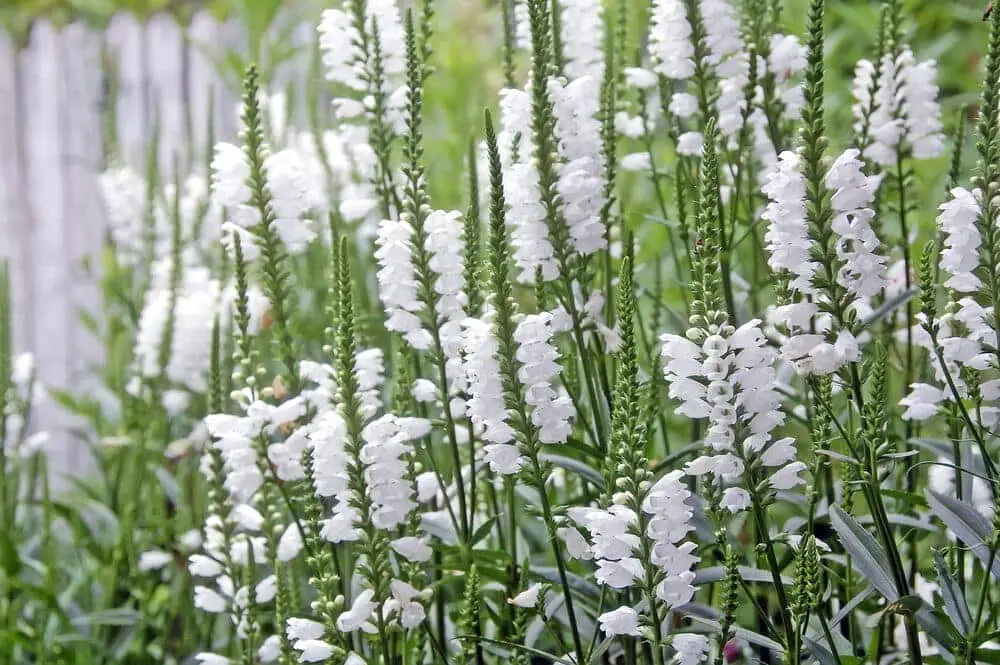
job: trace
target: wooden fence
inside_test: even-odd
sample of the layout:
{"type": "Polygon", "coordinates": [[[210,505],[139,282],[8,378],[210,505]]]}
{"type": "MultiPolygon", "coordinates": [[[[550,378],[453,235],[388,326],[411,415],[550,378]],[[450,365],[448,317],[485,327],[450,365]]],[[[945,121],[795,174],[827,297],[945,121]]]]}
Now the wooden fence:
{"type": "MultiPolygon", "coordinates": [[[[118,15],[103,32],[77,23],[58,28],[44,21],[33,25],[27,45],[17,46],[0,30],[0,255],[9,261],[13,293],[15,349],[35,351],[40,381],[50,385],[88,391],[88,368],[100,360],[100,347],[79,325],[78,310],[97,307],[97,288],[82,268],[84,257],[97,255],[103,238],[104,212],[97,177],[115,155],[142,172],[150,142],[157,137],[160,167],[169,173],[176,154],[205,154],[210,122],[215,137],[231,137],[236,127],[238,91],[224,81],[216,62],[228,49],[243,50],[244,32],[236,22],[221,23],[201,12],[185,27],[167,15],[156,15],[143,24],[130,15],[118,15]],[[117,146],[114,156],[108,152],[109,145],[117,146]]],[[[54,464],[60,470],[78,470],[88,465],[87,454],[64,433],[53,438],[54,464]]],[[[303,55],[289,60],[274,76],[281,85],[304,84],[310,49],[302,49],[303,55]]],[[[70,422],[53,404],[44,404],[36,414],[36,424],[57,430],[70,422]]],[[[308,44],[315,30],[312,24],[303,23],[288,31],[299,44],[308,44]]]]}

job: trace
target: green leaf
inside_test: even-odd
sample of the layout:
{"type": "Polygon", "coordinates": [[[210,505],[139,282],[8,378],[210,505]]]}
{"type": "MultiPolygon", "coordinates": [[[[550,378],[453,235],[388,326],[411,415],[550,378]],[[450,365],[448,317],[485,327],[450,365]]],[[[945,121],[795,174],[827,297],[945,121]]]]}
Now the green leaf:
{"type": "Polygon", "coordinates": [[[135,610],[129,607],[122,607],[103,610],[99,610],[88,614],[73,618],[72,622],[76,627],[91,626],[132,626],[141,618],[141,614],[135,610]]]}
{"type": "Polygon", "coordinates": [[[470,540],[469,547],[473,546],[488,536],[496,522],[496,517],[491,517],[491,518],[479,526],[472,535],[470,540]]]}
{"type": "MultiPolygon", "coordinates": [[[[983,562],[984,566],[988,564],[990,559],[990,549],[986,542],[992,537],[992,530],[989,521],[968,503],[927,489],[926,495],[931,512],[937,517],[983,562]]],[[[1000,557],[993,557],[991,572],[994,578],[1000,579],[1000,557]]]]}
{"type": "MultiPolygon", "coordinates": [[[[698,569],[695,572],[694,585],[700,585],[719,582],[725,578],[725,568],[721,566],[715,566],[698,569]]],[[[752,582],[769,584],[773,584],[773,577],[770,571],[739,565],[737,569],[742,579],[748,582],[752,582]]],[[[789,586],[793,585],[793,580],[789,578],[782,576],[782,583],[789,586]]]]}
{"type": "Polygon", "coordinates": [[[543,461],[578,474],[582,476],[599,488],[603,488],[604,484],[604,479],[601,473],[580,460],[560,455],[543,453],[538,456],[543,461]]]}
{"type": "Polygon", "coordinates": [[[950,574],[945,561],[939,550],[933,550],[932,553],[936,569],[938,585],[949,617],[962,636],[967,636],[972,623],[966,599],[954,576],[950,574]]]}
{"type": "Polygon", "coordinates": [[[898,600],[899,595],[890,573],[884,566],[884,562],[888,560],[886,554],[875,538],[852,517],[838,506],[833,506],[830,515],[831,524],[840,538],[845,549],[852,558],[855,565],[866,579],[886,598],[891,602],[898,600]]]}

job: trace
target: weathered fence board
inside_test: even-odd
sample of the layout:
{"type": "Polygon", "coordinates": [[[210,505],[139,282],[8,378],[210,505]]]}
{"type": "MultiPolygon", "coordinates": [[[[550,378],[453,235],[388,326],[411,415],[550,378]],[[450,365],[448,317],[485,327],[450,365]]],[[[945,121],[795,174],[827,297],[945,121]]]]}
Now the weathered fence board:
{"type": "MultiPolygon", "coordinates": [[[[235,21],[221,23],[206,13],[197,13],[185,27],[163,14],[142,23],[129,13],[116,16],[102,33],[78,23],[60,27],[44,21],[35,24],[26,45],[19,48],[0,30],[0,152],[0,256],[9,262],[12,285],[15,349],[35,351],[40,381],[50,386],[86,390],[90,367],[100,362],[100,344],[79,323],[78,310],[98,308],[99,289],[82,265],[89,256],[92,267],[99,267],[105,222],[98,176],[114,158],[144,174],[154,139],[158,147],[156,165],[167,179],[172,175],[175,157],[182,172],[204,164],[210,141],[233,137],[238,125],[238,75],[221,76],[219,69],[227,49],[245,49],[246,31],[235,21]]],[[[312,53],[306,48],[279,69],[280,86],[303,96],[312,53]]],[[[84,448],[57,430],[53,442],[56,471],[86,469],[84,448]]],[[[73,423],[51,403],[38,410],[36,424],[59,430],[73,423]]],[[[311,23],[275,27],[299,45],[308,44],[315,32],[311,23]]]]}

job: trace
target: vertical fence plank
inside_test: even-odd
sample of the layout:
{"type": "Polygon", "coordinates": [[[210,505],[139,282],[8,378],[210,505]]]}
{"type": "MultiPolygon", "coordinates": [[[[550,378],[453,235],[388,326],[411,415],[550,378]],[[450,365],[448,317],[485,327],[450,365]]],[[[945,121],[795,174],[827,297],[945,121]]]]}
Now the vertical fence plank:
{"type": "MultiPolygon", "coordinates": [[[[79,311],[96,312],[100,306],[97,283],[104,222],[103,207],[98,188],[98,176],[103,166],[103,78],[101,64],[101,36],[80,22],[65,27],[60,36],[61,83],[59,91],[62,100],[60,116],[64,207],[62,231],[66,244],[64,258],[69,281],[62,303],[67,309],[68,328],[66,336],[69,353],[68,386],[92,394],[96,381],[93,370],[101,360],[101,347],[98,340],[79,323],[79,311]],[[86,259],[94,269],[88,272],[83,266],[86,259]]],[[[93,470],[93,462],[84,446],[74,444],[65,457],[76,473],[93,470]]]]}
{"type": "Polygon", "coordinates": [[[187,31],[188,68],[186,86],[189,101],[188,105],[191,121],[192,150],[196,161],[203,160],[209,149],[209,129],[216,140],[222,138],[223,115],[230,112],[235,102],[225,83],[217,71],[218,63],[224,55],[222,41],[222,26],[207,12],[199,11],[192,19],[187,31]]]}
{"type": "MultiPolygon", "coordinates": [[[[63,221],[68,212],[65,206],[65,186],[62,167],[62,133],[59,96],[61,75],[59,34],[48,21],[34,24],[28,49],[22,53],[21,69],[26,109],[23,121],[25,127],[27,192],[32,220],[32,245],[29,257],[35,277],[33,296],[36,306],[34,311],[35,333],[32,346],[36,353],[39,379],[45,384],[62,388],[68,386],[70,359],[66,337],[71,325],[67,310],[67,295],[71,281],[67,264],[67,239],[64,233],[63,221]]],[[[61,430],[66,420],[54,404],[46,402],[36,412],[38,420],[48,429],[56,430],[52,441],[53,469],[57,476],[71,469],[69,457],[70,441],[61,430]]]]}
{"type": "Polygon", "coordinates": [[[123,12],[116,15],[107,28],[106,43],[112,60],[113,74],[116,80],[114,110],[117,147],[120,155],[128,166],[142,170],[145,162],[147,144],[151,133],[148,86],[146,71],[143,27],[132,14],[123,12]]]}
{"type": "Polygon", "coordinates": [[[161,173],[171,174],[176,160],[182,170],[187,161],[186,100],[184,84],[185,60],[184,38],[181,28],[172,16],[160,13],[154,16],[147,22],[145,46],[150,105],[150,115],[154,120],[153,124],[159,130],[158,161],[161,173]]]}
{"type": "Polygon", "coordinates": [[[34,300],[31,296],[32,282],[32,267],[30,259],[30,219],[25,192],[25,179],[22,161],[24,154],[22,120],[25,114],[25,100],[22,94],[19,66],[20,56],[17,49],[4,32],[0,30],[0,98],[8,101],[0,105],[0,256],[8,260],[13,310],[12,334],[15,350],[31,349],[34,332],[34,300]]]}

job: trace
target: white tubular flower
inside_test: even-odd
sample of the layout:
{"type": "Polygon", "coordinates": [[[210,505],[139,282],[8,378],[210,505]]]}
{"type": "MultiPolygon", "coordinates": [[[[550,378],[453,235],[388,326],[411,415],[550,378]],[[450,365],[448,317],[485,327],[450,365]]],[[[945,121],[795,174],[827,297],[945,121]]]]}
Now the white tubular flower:
{"type": "Polygon", "coordinates": [[[161,569],[165,567],[171,562],[173,557],[170,553],[159,550],[150,550],[140,554],[137,564],[138,569],[142,572],[148,572],[161,569]]]}
{"type": "Polygon", "coordinates": [[[698,665],[707,659],[709,648],[709,639],[707,635],[690,633],[675,634],[671,639],[671,645],[675,651],[674,663],[677,665],[698,665]]]}
{"type": "MultiPolygon", "coordinates": [[[[268,191],[275,216],[274,229],[290,253],[301,253],[315,237],[308,221],[301,218],[309,208],[309,201],[315,197],[311,193],[311,183],[301,156],[296,150],[288,149],[266,155],[263,167],[268,191]]],[[[222,238],[227,245],[232,243],[230,234],[240,234],[241,247],[248,260],[254,260],[259,254],[257,239],[249,230],[261,221],[259,210],[250,205],[251,191],[249,186],[250,166],[244,150],[237,145],[223,142],[216,145],[211,165],[212,196],[211,203],[226,212],[228,223],[222,226],[231,232],[222,238]]]]}
{"type": "MultiPolygon", "coordinates": [[[[144,378],[155,379],[160,376],[160,349],[168,321],[173,327],[172,342],[164,377],[174,386],[200,393],[207,388],[206,375],[210,361],[212,326],[216,314],[221,312],[219,282],[212,278],[207,268],[199,266],[185,266],[181,281],[173,298],[174,309],[170,312],[171,296],[169,281],[172,261],[165,259],[154,263],[152,283],[141,314],[135,344],[136,371],[144,378]]],[[[186,408],[186,399],[182,399],[175,407],[179,412],[186,408]]]]}
{"type": "MultiPolygon", "coordinates": [[[[792,439],[771,440],[771,431],[784,422],[774,363],[777,355],[766,343],[759,321],[755,319],[734,330],[731,326],[723,326],[718,334],[708,336],[700,347],[689,339],[676,335],[663,335],[663,355],[667,361],[664,370],[671,398],[683,400],[678,412],[694,419],[708,418],[709,424],[705,439],[709,453],[689,463],[685,471],[691,475],[711,474],[718,483],[736,481],[745,471],[743,458],[772,472],[772,489],[786,489],[790,482],[798,483],[794,443],[792,439]],[[795,468],[778,476],[787,465],[795,468]]],[[[745,508],[749,498],[745,492],[736,490],[725,493],[725,506],[733,512],[745,508]]]]}
{"type": "Polygon", "coordinates": [[[375,256],[380,268],[377,273],[380,299],[388,316],[386,323],[387,329],[401,333],[409,344],[417,350],[428,350],[433,340],[425,329],[417,313],[423,309],[417,295],[417,281],[412,254],[412,244],[413,228],[406,219],[393,220],[383,220],[378,227],[375,256]]]}
{"type": "Polygon", "coordinates": [[[601,630],[609,637],[621,635],[640,636],[639,625],[639,617],[635,610],[630,607],[623,606],[614,610],[601,614],[598,618],[601,630]]]}
{"type": "Polygon", "coordinates": [[[529,609],[534,607],[538,604],[542,587],[541,583],[537,583],[530,586],[510,599],[508,599],[508,603],[520,608],[529,609]]]}
{"type": "Polygon", "coordinates": [[[144,237],[143,223],[146,216],[147,182],[129,167],[118,167],[107,170],[99,176],[98,182],[104,205],[108,229],[115,248],[118,261],[124,266],[134,266],[143,259],[144,237]]]}
{"type": "Polygon", "coordinates": [[[560,4],[562,34],[561,39],[563,56],[565,61],[564,72],[571,79],[589,75],[600,81],[603,71],[604,55],[603,34],[604,36],[603,6],[600,0],[564,0],[560,4]]]}
{"type": "Polygon", "coordinates": [[[799,293],[810,295],[815,293],[811,282],[819,267],[810,257],[811,240],[809,234],[805,203],[806,186],[799,155],[788,150],[778,155],[778,162],[768,176],[762,190],[769,201],[761,217],[769,222],[765,235],[765,242],[769,253],[768,264],[774,271],[792,273],[790,287],[799,293]]]}
{"type": "Polygon", "coordinates": [[[933,158],[941,154],[944,147],[938,97],[939,89],[936,82],[937,74],[936,62],[932,59],[914,63],[911,53],[910,60],[902,70],[900,92],[902,99],[902,113],[905,119],[907,139],[912,149],[913,157],[918,159],[933,158]]]}
{"type": "Polygon", "coordinates": [[[361,400],[361,414],[364,420],[370,419],[381,406],[381,389],[384,383],[385,366],[382,349],[377,348],[372,348],[359,351],[355,354],[354,369],[358,389],[361,400]]]}
{"type": "Polygon", "coordinates": [[[597,115],[599,111],[600,79],[593,76],[584,76],[565,84],[557,79],[549,79],[549,90],[553,103],[556,120],[555,132],[559,143],[560,156],[564,161],[560,166],[557,186],[563,205],[563,211],[574,249],[581,255],[589,255],[607,246],[604,227],[600,221],[600,212],[605,204],[601,128],[597,115]]]}
{"type": "Polygon", "coordinates": [[[333,654],[333,646],[322,640],[316,639],[314,640],[299,640],[293,645],[296,650],[301,652],[299,656],[299,662],[305,663],[324,662],[328,660],[333,654]]]}
{"type": "Polygon", "coordinates": [[[424,245],[430,256],[429,267],[437,276],[434,282],[434,288],[439,298],[437,304],[437,314],[445,321],[460,321],[464,316],[464,309],[466,302],[462,254],[464,246],[462,235],[463,229],[460,212],[434,210],[429,213],[424,221],[424,227],[427,235],[424,245]]]}
{"type": "Polygon", "coordinates": [[[421,436],[429,431],[430,423],[419,418],[426,426],[419,429],[410,429],[403,420],[391,414],[387,414],[366,424],[362,432],[363,445],[360,451],[360,460],[365,466],[365,478],[368,493],[373,505],[373,511],[370,518],[376,528],[393,529],[405,522],[411,510],[416,507],[412,484],[406,480],[407,464],[402,458],[410,452],[409,441],[417,435],[421,436]]]}
{"type": "Polygon", "coordinates": [[[517,377],[525,388],[525,401],[534,408],[531,415],[532,424],[538,428],[539,440],[543,443],[564,443],[572,430],[571,420],[575,415],[575,410],[569,396],[557,393],[551,381],[560,374],[561,368],[558,362],[559,352],[550,342],[553,335],[551,314],[546,312],[526,316],[519,322],[514,333],[514,341],[519,344],[515,357],[521,364],[517,377]]]}
{"type": "Polygon", "coordinates": [[[832,229],[839,237],[836,248],[838,257],[843,263],[837,275],[837,282],[851,293],[861,298],[869,298],[879,293],[886,285],[885,270],[886,258],[877,254],[880,243],[870,223],[876,213],[869,206],[874,200],[880,178],[865,176],[862,170],[863,164],[858,158],[860,151],[856,149],[848,149],[838,157],[825,176],[825,186],[833,192],[832,203],[835,215],[832,224],[832,229]]]}
{"type": "Polygon", "coordinates": [[[684,80],[690,78],[695,72],[695,49],[691,40],[692,28],[687,16],[685,5],[682,0],[654,0],[651,11],[651,26],[649,38],[649,49],[653,62],[653,70],[672,80],[684,80]]]}
{"type": "Polygon", "coordinates": [[[951,199],[941,204],[937,224],[944,237],[940,266],[950,276],[943,286],[961,293],[974,293],[980,289],[982,281],[974,274],[980,263],[979,250],[982,239],[976,224],[980,211],[978,192],[971,192],[965,188],[957,187],[951,190],[951,199]]]}
{"type": "Polygon", "coordinates": [[[303,548],[304,545],[301,531],[296,523],[289,524],[280,537],[276,552],[277,557],[279,561],[286,562],[290,561],[296,558],[303,548]]]}
{"type": "Polygon", "coordinates": [[[195,607],[210,614],[217,614],[225,612],[228,607],[228,602],[226,598],[219,593],[212,589],[204,586],[195,586],[194,591],[194,603],[195,607]]]}
{"type": "MultiPolygon", "coordinates": [[[[463,229],[460,212],[433,210],[423,222],[426,233],[425,248],[430,255],[429,268],[434,274],[434,289],[438,297],[435,307],[438,324],[438,335],[445,361],[447,387],[441,387],[453,396],[466,391],[466,379],[462,356],[462,322],[466,315],[465,310],[467,303],[463,256],[464,248],[463,229]]],[[[458,397],[453,397],[452,412],[455,416],[464,406],[458,397]]]]}
{"type": "Polygon", "coordinates": [[[371,589],[366,589],[357,596],[350,610],[341,613],[336,622],[337,628],[342,632],[348,633],[360,630],[366,633],[373,634],[378,631],[371,620],[379,605],[373,601],[374,593],[371,589]]]}
{"type": "Polygon", "coordinates": [[[467,403],[469,417],[474,427],[481,432],[487,461],[494,473],[505,474],[517,473],[524,461],[515,442],[515,433],[507,421],[507,412],[499,364],[496,357],[498,345],[489,320],[469,318],[464,321],[465,365],[470,398],[467,403]]]}
{"type": "Polygon", "coordinates": [[[335,543],[358,540],[360,533],[356,526],[360,517],[350,503],[348,468],[349,461],[344,448],[347,432],[346,424],[341,416],[335,411],[328,411],[315,418],[309,437],[313,470],[314,492],[321,497],[332,497],[335,501],[333,508],[333,515],[324,522],[321,535],[329,541],[335,543]]]}
{"type": "Polygon", "coordinates": [[[314,198],[311,193],[311,182],[302,158],[298,151],[291,149],[286,149],[268,155],[264,162],[268,190],[271,195],[271,205],[275,215],[274,227],[278,235],[290,253],[294,254],[301,253],[316,236],[307,220],[302,219],[310,207],[310,201],[314,198]]]}
{"type": "MultiPolygon", "coordinates": [[[[546,221],[546,212],[539,195],[539,175],[534,163],[517,163],[504,170],[504,179],[509,207],[507,217],[510,228],[514,263],[518,270],[517,280],[522,283],[534,283],[537,268],[543,281],[553,281],[558,275],[558,268],[546,221]]],[[[520,149],[524,151],[531,148],[522,142],[520,149]]]]}
{"type": "Polygon", "coordinates": [[[320,639],[324,635],[325,629],[322,623],[313,620],[293,617],[286,620],[285,632],[288,638],[292,643],[305,640],[315,640],[320,639]]]}
{"type": "Polygon", "coordinates": [[[412,536],[406,536],[394,539],[390,543],[390,547],[398,554],[409,561],[414,562],[425,562],[430,560],[432,555],[432,551],[430,547],[423,538],[412,536]]]}
{"type": "MultiPolygon", "coordinates": [[[[320,34],[319,43],[322,51],[327,80],[342,84],[356,91],[363,92],[367,90],[364,62],[371,57],[357,49],[362,40],[354,27],[354,17],[339,9],[328,9],[323,12],[318,30],[320,34]]],[[[379,34],[369,36],[379,40],[379,48],[385,75],[390,81],[401,77],[405,69],[405,43],[403,26],[398,8],[393,0],[368,0],[364,3],[365,13],[365,31],[375,22],[379,34]]]]}
{"type": "Polygon", "coordinates": [[[863,129],[866,116],[869,128],[868,145],[864,146],[864,155],[875,163],[885,167],[895,163],[897,146],[903,134],[904,128],[903,122],[899,117],[898,71],[897,62],[888,54],[882,58],[880,75],[878,81],[874,81],[875,65],[867,60],[860,60],[856,66],[852,90],[855,102],[851,109],[855,119],[855,132],[859,134],[863,129]],[[875,95],[873,100],[872,95],[873,85],[875,95]]]}
{"type": "Polygon", "coordinates": [[[694,543],[682,542],[692,527],[690,521],[694,512],[687,502],[692,495],[683,483],[684,473],[679,470],[674,470],[661,477],[653,486],[643,501],[642,509],[650,518],[645,535],[653,541],[653,564],[659,566],[665,575],[656,589],[657,596],[666,603],[669,608],[689,602],[693,596],[695,590],[693,586],[694,574],[691,569],[699,558],[691,553],[697,548],[694,543]]]}
{"type": "Polygon", "coordinates": [[[773,34],[770,39],[770,51],[767,63],[768,69],[774,76],[777,83],[781,83],[806,69],[807,63],[807,50],[796,35],[773,34]]]}
{"type": "Polygon", "coordinates": [[[905,46],[895,59],[890,55],[884,56],[874,100],[870,97],[873,83],[874,67],[868,60],[861,60],[857,65],[853,89],[855,100],[853,111],[856,120],[855,131],[861,130],[865,114],[870,109],[870,144],[864,148],[864,155],[881,166],[889,167],[895,164],[901,141],[912,151],[912,156],[917,159],[934,158],[943,151],[943,140],[938,93],[936,64],[934,60],[917,61],[909,48],[905,46]]]}
{"type": "Polygon", "coordinates": [[[420,592],[411,585],[395,578],[390,583],[391,598],[387,599],[383,605],[383,617],[388,618],[398,613],[400,625],[406,629],[412,629],[420,625],[426,617],[424,606],[419,601],[421,596],[420,592]]]}

